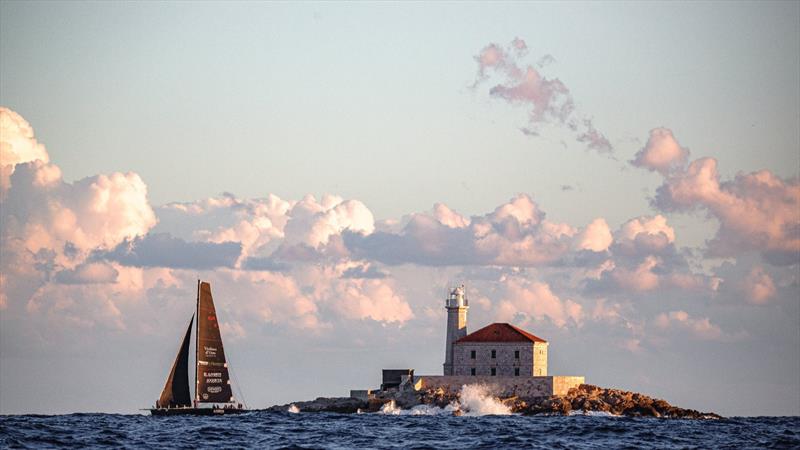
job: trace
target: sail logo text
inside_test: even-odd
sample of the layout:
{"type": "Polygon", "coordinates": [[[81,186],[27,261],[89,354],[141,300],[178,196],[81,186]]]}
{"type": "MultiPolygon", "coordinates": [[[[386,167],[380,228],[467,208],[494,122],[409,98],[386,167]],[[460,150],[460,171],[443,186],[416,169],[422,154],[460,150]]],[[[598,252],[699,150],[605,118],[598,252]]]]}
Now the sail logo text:
{"type": "Polygon", "coordinates": [[[204,346],[205,356],[208,357],[216,357],[217,353],[217,349],[214,347],[204,346]]]}

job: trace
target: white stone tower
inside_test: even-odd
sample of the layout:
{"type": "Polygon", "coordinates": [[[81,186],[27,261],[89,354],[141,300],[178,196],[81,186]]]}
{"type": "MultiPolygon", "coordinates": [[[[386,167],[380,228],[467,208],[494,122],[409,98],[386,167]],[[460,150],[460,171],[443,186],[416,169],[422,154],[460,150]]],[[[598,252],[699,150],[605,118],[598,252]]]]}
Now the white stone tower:
{"type": "Polygon", "coordinates": [[[451,289],[445,305],[447,312],[446,354],[443,371],[444,375],[453,375],[453,345],[455,341],[467,335],[467,320],[468,300],[466,296],[466,289],[464,285],[460,285],[462,286],[451,289]]]}

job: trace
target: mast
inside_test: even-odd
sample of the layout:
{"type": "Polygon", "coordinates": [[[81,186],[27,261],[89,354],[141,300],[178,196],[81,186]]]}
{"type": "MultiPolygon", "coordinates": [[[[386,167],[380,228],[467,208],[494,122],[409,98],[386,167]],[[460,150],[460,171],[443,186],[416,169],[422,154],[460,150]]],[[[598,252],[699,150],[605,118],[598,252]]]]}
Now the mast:
{"type": "Polygon", "coordinates": [[[195,353],[195,402],[194,406],[197,407],[199,406],[198,374],[199,360],[199,335],[200,329],[199,324],[200,314],[199,316],[200,302],[200,281],[198,278],[197,283],[197,291],[196,308],[196,312],[198,319],[198,325],[196,328],[196,337],[195,342],[196,346],[195,353]]]}

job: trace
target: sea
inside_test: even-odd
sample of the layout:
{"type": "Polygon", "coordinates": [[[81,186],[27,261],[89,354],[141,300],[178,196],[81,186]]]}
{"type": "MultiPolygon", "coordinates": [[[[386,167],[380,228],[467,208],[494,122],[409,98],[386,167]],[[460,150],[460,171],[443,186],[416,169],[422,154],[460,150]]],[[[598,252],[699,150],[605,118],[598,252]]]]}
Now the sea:
{"type": "Polygon", "coordinates": [[[800,448],[800,417],[735,417],[716,420],[692,420],[621,417],[577,414],[568,416],[470,415],[456,416],[442,411],[385,411],[377,413],[350,414],[259,411],[231,416],[205,417],[153,417],[146,415],[91,414],[45,415],[0,415],[0,448],[173,448],[184,449],[207,448],[280,448],[301,449],[324,448],[339,449],[362,448],[441,449],[496,448],[586,449],[606,448],[723,449],[800,448]]]}

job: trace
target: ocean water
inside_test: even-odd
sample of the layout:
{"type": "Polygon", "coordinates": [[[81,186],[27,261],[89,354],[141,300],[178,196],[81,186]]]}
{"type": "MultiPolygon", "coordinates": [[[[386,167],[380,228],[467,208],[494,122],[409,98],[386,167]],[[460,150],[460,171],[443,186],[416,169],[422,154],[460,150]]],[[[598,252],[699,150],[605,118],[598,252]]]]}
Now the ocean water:
{"type": "Polygon", "coordinates": [[[438,449],[487,448],[537,448],[572,449],[595,448],[723,448],[736,449],[759,448],[800,448],[800,417],[729,418],[720,420],[673,420],[575,415],[566,417],[501,415],[463,416],[420,410],[415,413],[401,414],[396,409],[385,413],[358,414],[259,412],[223,417],[152,417],[144,415],[78,414],[50,416],[28,415],[0,416],[0,448],[253,448],[434,448],[438,449]]]}

